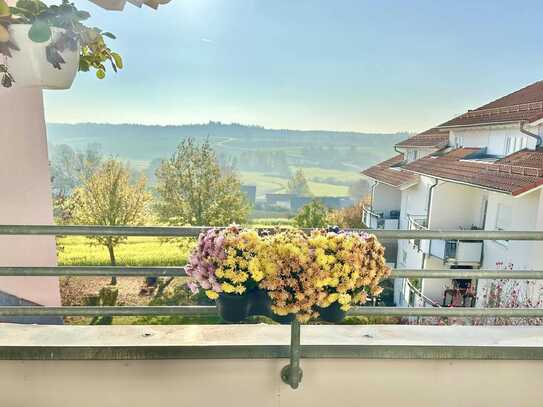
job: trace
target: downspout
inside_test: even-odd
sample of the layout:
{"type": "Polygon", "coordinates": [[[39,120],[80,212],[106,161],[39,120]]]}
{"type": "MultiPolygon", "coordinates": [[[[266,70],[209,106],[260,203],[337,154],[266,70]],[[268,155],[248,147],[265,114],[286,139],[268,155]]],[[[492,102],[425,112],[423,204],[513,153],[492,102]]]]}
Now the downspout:
{"type": "Polygon", "coordinates": [[[378,181],[374,181],[373,185],[371,187],[371,192],[370,196],[371,196],[370,209],[373,213],[374,211],[374,192],[376,185],[377,187],[378,181]]]}
{"type": "MultiPolygon", "coordinates": [[[[437,186],[439,181],[436,178],[435,181],[433,185],[429,187],[427,206],[427,226],[429,229],[430,221],[430,210],[432,201],[433,193],[434,188],[437,186]]],[[[422,267],[424,270],[426,266],[427,254],[423,252],[422,267]]],[[[432,253],[431,252],[432,240],[429,241],[428,254],[432,253]]],[[[421,291],[422,293],[424,287],[423,285],[424,279],[422,281],[421,287],[421,291]]]]}
{"type": "Polygon", "coordinates": [[[521,133],[522,133],[536,139],[536,149],[540,147],[542,143],[542,141],[541,137],[537,134],[531,132],[525,129],[525,127],[526,121],[522,121],[520,124],[520,129],[521,133]]]}

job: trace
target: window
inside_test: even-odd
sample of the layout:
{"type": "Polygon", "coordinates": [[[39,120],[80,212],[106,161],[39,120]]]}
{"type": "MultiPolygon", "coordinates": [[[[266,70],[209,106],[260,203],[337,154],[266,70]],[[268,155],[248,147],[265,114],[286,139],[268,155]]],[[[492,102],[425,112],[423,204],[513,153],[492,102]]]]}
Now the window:
{"type": "Polygon", "coordinates": [[[463,147],[463,136],[457,135],[455,135],[455,147],[458,148],[463,147]]]}
{"type": "Polygon", "coordinates": [[[408,162],[414,161],[417,160],[418,156],[418,151],[416,150],[408,150],[406,156],[408,162]]]}
{"type": "Polygon", "coordinates": [[[505,144],[504,155],[506,155],[510,154],[511,144],[511,138],[509,135],[507,138],[506,136],[505,144]]]}
{"type": "MultiPolygon", "coordinates": [[[[497,209],[495,223],[495,230],[510,230],[512,221],[512,211],[510,206],[503,204],[498,204],[497,209]]],[[[497,240],[496,242],[506,246],[508,245],[508,240],[497,240]]]]}

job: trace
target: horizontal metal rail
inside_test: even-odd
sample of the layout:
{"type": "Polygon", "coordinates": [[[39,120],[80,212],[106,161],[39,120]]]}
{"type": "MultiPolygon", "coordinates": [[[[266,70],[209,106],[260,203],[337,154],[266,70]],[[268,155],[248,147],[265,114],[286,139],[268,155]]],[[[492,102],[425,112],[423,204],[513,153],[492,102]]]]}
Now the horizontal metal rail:
{"type": "Polygon", "coordinates": [[[101,266],[57,266],[55,267],[0,267],[0,276],[84,276],[88,277],[95,276],[108,276],[131,277],[137,276],[148,277],[183,277],[187,275],[184,267],[143,267],[101,266]]]}
{"type": "MultiPolygon", "coordinates": [[[[105,306],[101,307],[85,306],[52,307],[46,306],[0,306],[0,317],[43,316],[155,316],[159,315],[174,316],[188,316],[192,317],[217,315],[216,306],[105,306]]],[[[543,308],[464,308],[460,307],[454,308],[440,307],[442,308],[424,307],[413,308],[409,307],[354,307],[348,312],[348,316],[393,316],[446,317],[476,317],[543,318],[543,308]]]]}
{"type": "MultiPolygon", "coordinates": [[[[155,267],[91,266],[54,266],[50,267],[0,267],[0,276],[109,276],[132,277],[136,276],[149,277],[184,277],[187,275],[184,267],[155,267]]],[[[465,269],[392,269],[390,278],[433,278],[438,279],[445,278],[468,279],[519,279],[538,280],[543,279],[543,270],[517,270],[465,269]]]]}
{"type": "Polygon", "coordinates": [[[393,269],[391,273],[391,278],[416,278],[445,279],[449,278],[458,279],[521,279],[536,280],[543,279],[543,270],[510,270],[476,269],[393,269]]]}
{"type": "MultiPolygon", "coordinates": [[[[0,235],[53,235],[96,236],[134,236],[167,237],[196,237],[203,231],[210,229],[210,227],[173,227],[151,226],[69,226],[43,225],[0,225],[0,235]]],[[[492,231],[470,230],[394,230],[372,229],[344,229],[348,231],[365,232],[371,233],[382,239],[423,239],[446,240],[496,240],[543,241],[543,231],[492,231]]],[[[270,228],[256,228],[262,230],[274,229],[270,228]]],[[[308,232],[314,229],[301,229],[308,232]]]]}
{"type": "Polygon", "coordinates": [[[214,316],[218,315],[215,306],[61,306],[57,307],[49,306],[0,306],[0,317],[5,316],[14,316],[18,317],[23,316],[156,316],[160,315],[169,316],[188,316],[192,317],[209,316],[214,316]]]}

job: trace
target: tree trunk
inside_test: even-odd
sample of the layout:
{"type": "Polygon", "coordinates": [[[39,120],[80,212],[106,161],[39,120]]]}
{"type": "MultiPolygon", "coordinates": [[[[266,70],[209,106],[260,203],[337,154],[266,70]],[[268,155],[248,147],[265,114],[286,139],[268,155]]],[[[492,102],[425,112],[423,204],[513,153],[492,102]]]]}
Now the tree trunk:
{"type": "MultiPolygon", "coordinates": [[[[108,248],[109,253],[110,257],[110,261],[112,266],[116,266],[116,262],[114,250],[114,246],[111,244],[107,246],[108,248]]],[[[117,280],[116,276],[112,276],[110,285],[115,285],[117,284],[117,280]]]]}

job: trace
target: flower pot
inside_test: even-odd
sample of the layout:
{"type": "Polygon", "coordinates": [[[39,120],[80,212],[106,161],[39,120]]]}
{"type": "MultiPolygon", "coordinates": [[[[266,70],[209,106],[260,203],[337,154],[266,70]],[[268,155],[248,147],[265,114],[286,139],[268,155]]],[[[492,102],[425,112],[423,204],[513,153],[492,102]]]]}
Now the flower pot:
{"type": "Polygon", "coordinates": [[[291,323],[295,318],[295,314],[290,314],[283,316],[278,315],[272,312],[271,311],[270,318],[273,320],[281,324],[287,325],[291,323]]]}
{"type": "Polygon", "coordinates": [[[335,323],[341,322],[345,317],[347,313],[341,309],[341,305],[337,302],[335,302],[329,306],[324,308],[320,307],[317,309],[320,315],[320,319],[324,321],[335,323]]]}
{"type": "Polygon", "coordinates": [[[253,291],[249,293],[249,315],[256,315],[269,316],[272,314],[271,309],[271,301],[268,296],[266,291],[258,289],[253,291]]]}
{"type": "Polygon", "coordinates": [[[99,6],[107,10],[114,11],[122,11],[124,8],[127,1],[128,0],[90,0],[90,1],[99,6]]]}
{"type": "Polygon", "coordinates": [[[11,73],[15,80],[13,87],[39,87],[45,89],[66,89],[70,88],[78,71],[80,50],[78,45],[78,49],[74,51],[67,49],[60,54],[66,63],[61,64],[61,69],[58,69],[49,63],[46,57],[46,47],[59,37],[65,31],[59,28],[51,28],[52,34],[52,38],[48,41],[41,43],[33,42],[28,36],[31,25],[27,24],[12,24],[9,28],[12,41],[18,46],[19,51],[12,51],[12,58],[7,58],[7,64],[9,72],[11,73]]]}
{"type": "Polygon", "coordinates": [[[232,294],[219,293],[219,296],[216,301],[220,317],[227,322],[240,322],[247,318],[249,314],[249,294],[238,295],[232,294]]]}

